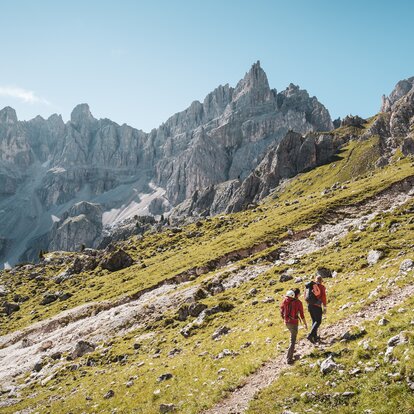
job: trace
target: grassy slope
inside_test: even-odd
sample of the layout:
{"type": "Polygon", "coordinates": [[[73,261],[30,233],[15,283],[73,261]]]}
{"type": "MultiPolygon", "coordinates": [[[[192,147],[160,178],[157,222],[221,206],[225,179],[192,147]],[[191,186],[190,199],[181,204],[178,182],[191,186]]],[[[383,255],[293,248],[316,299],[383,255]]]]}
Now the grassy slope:
{"type": "Polygon", "coordinates": [[[388,414],[393,413],[413,413],[414,396],[406,381],[407,377],[414,379],[414,298],[410,298],[402,305],[384,315],[391,322],[386,326],[378,326],[378,320],[364,324],[366,334],[355,340],[335,344],[323,353],[317,350],[291,371],[284,374],[268,388],[260,393],[257,399],[252,402],[248,411],[249,414],[262,413],[277,413],[287,410],[296,412],[339,413],[343,414],[362,413],[388,414]],[[400,333],[405,331],[407,343],[396,345],[393,356],[397,362],[385,362],[384,357],[388,339],[400,333]],[[333,359],[341,366],[342,373],[338,371],[324,375],[320,373],[318,362],[324,360],[329,352],[339,355],[333,359]],[[350,391],[356,394],[350,398],[333,398],[327,396],[350,391]],[[356,374],[351,371],[359,368],[361,372],[356,374]],[[304,395],[313,391],[315,396],[304,395]],[[370,346],[366,349],[367,342],[370,346]]]}
{"type": "Polygon", "coordinates": [[[10,292],[6,299],[12,301],[14,294],[28,295],[30,299],[22,304],[21,311],[9,317],[0,316],[0,328],[2,333],[8,333],[76,306],[93,301],[114,300],[153,285],[162,280],[194,267],[200,266],[229,252],[254,245],[265,241],[277,243],[281,237],[286,236],[288,227],[296,231],[307,228],[322,220],[328,210],[354,203],[370,196],[405,177],[413,174],[414,170],[408,160],[403,160],[382,170],[377,170],[375,174],[357,175],[369,170],[378,153],[378,142],[374,139],[360,143],[352,142],[342,153],[342,160],[319,168],[294,179],[280,195],[276,194],[259,209],[233,214],[225,220],[216,217],[210,221],[204,221],[201,228],[192,225],[185,228],[183,233],[172,235],[167,231],[146,236],[144,240],[132,239],[123,246],[139,264],[115,273],[98,268],[92,272],[82,274],[59,285],[55,284],[52,278],[68,267],[59,265],[45,267],[43,280],[28,280],[28,276],[33,270],[21,271],[11,277],[4,271],[0,277],[0,284],[5,284],[10,292]],[[72,297],[64,302],[55,302],[46,307],[39,305],[41,295],[45,292],[58,290],[73,293],[72,297]],[[345,182],[351,179],[347,189],[334,191],[327,195],[321,195],[321,191],[337,182],[345,182]],[[196,231],[202,232],[201,236],[195,238],[187,236],[196,231]],[[357,177],[354,182],[350,177],[357,177]],[[297,203],[289,204],[293,200],[297,203]]]}
{"type": "MultiPolygon", "coordinates": [[[[285,268],[275,268],[242,286],[204,300],[207,306],[229,300],[236,306],[233,311],[212,315],[204,326],[186,340],[178,332],[187,322],[172,321],[167,327],[164,322],[175,315],[165,315],[164,319],[121,338],[115,338],[111,344],[102,344],[96,352],[75,362],[80,367],[74,371],[70,370],[71,363],[44,386],[36,385],[26,392],[27,399],[4,413],[30,406],[37,406],[39,412],[58,412],[63,402],[66,412],[110,412],[111,408],[117,407],[119,412],[156,413],[160,403],[175,403],[181,413],[194,413],[220,399],[224,393],[238,385],[244,376],[258,368],[262,362],[285,351],[286,335],[278,317],[277,304],[260,302],[265,296],[273,296],[278,302],[281,297],[280,291],[286,289],[287,283],[273,282],[285,268]],[[224,324],[233,330],[220,341],[211,340],[212,333],[224,324]],[[225,348],[235,351],[238,355],[221,359],[214,358],[225,348]],[[259,289],[258,304],[254,306],[248,292],[253,286],[259,289]],[[158,376],[169,371],[174,375],[172,379],[158,384],[158,376]],[[115,396],[107,401],[101,397],[110,388],[115,391],[115,396]],[[174,348],[181,349],[181,353],[171,359],[167,354],[174,348]],[[113,362],[120,356],[127,355],[127,362],[113,362]],[[129,389],[124,385],[131,377],[134,383],[129,389]],[[141,350],[134,350],[133,345],[137,340],[141,345],[141,350]],[[58,393],[64,400],[53,401],[58,393]],[[242,347],[246,342],[251,342],[250,346],[242,347]]],[[[288,184],[283,193],[275,194],[259,209],[232,215],[227,223],[218,228],[219,218],[204,222],[201,230],[204,234],[195,241],[182,235],[171,237],[166,233],[147,236],[144,241],[127,244],[130,253],[144,261],[148,268],[142,269],[139,265],[110,275],[102,271],[81,275],[62,288],[74,293],[74,297],[63,303],[55,303],[46,308],[38,306],[39,294],[53,287],[53,283],[45,279],[44,286],[37,286],[37,281],[25,282],[17,286],[22,292],[37,289],[37,295],[25,304],[19,313],[2,321],[2,328],[9,331],[28,325],[32,316],[26,316],[29,310],[35,308],[39,319],[58,313],[63,306],[71,307],[92,300],[112,299],[135,291],[188,268],[202,264],[226,252],[267,240],[275,240],[286,233],[287,228],[300,229],[306,228],[319,221],[327,210],[336,206],[350,204],[376,193],[390,184],[414,173],[414,169],[408,160],[403,160],[373,174],[368,172],[377,152],[376,139],[359,143],[351,143],[343,153],[341,160],[297,177],[288,184]],[[321,191],[338,181],[348,181],[355,172],[367,174],[347,184],[348,188],[322,196],[321,191]],[[285,202],[294,199],[300,202],[286,206],[285,202]],[[168,250],[157,253],[158,246],[168,250]]],[[[377,220],[384,226],[350,234],[341,244],[306,257],[299,263],[293,266],[297,275],[309,277],[318,265],[325,265],[340,272],[338,277],[327,282],[332,302],[326,322],[330,324],[369,303],[368,294],[380,284],[384,284],[383,293],[387,292],[386,280],[397,273],[400,262],[411,253],[413,213],[405,207],[396,212],[385,214],[377,220]],[[387,255],[377,266],[366,268],[366,253],[380,242],[386,247],[387,255]],[[350,301],[365,300],[341,312],[338,308],[350,301]],[[402,222],[395,233],[390,233],[390,224],[395,221],[402,222]]],[[[60,269],[47,269],[47,275],[56,274],[60,269]]],[[[410,283],[408,277],[400,280],[400,284],[410,283]]],[[[196,228],[191,226],[184,230],[184,234],[196,228]]],[[[13,282],[18,283],[23,276],[17,276],[13,282]]]]}

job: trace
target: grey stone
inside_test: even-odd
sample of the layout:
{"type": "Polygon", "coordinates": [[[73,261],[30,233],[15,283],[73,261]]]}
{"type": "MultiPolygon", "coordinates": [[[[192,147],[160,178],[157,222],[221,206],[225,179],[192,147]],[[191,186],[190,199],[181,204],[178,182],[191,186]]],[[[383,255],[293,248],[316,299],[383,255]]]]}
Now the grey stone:
{"type": "Polygon", "coordinates": [[[165,373],[158,377],[157,381],[160,382],[162,382],[170,379],[174,377],[173,376],[171,373],[165,373]]]}
{"type": "Polygon", "coordinates": [[[402,261],[400,265],[400,271],[405,272],[407,272],[413,269],[414,265],[414,264],[413,260],[409,259],[406,259],[402,261]]]}
{"type": "Polygon", "coordinates": [[[355,396],[357,394],[354,392],[350,391],[346,391],[341,394],[343,396],[341,397],[350,398],[351,398],[355,396]]]}
{"type": "Polygon", "coordinates": [[[33,371],[38,372],[40,372],[42,369],[44,365],[42,360],[36,362],[33,368],[33,371]]]}
{"type": "Polygon", "coordinates": [[[120,270],[129,267],[133,264],[133,260],[129,254],[121,249],[109,255],[109,257],[103,259],[101,263],[101,267],[108,270],[112,272],[120,270]]]}
{"type": "Polygon", "coordinates": [[[160,404],[159,408],[159,412],[162,414],[166,414],[172,412],[176,410],[176,408],[174,404],[168,404],[162,403],[164,404],[160,404]]]}
{"type": "Polygon", "coordinates": [[[7,295],[8,293],[8,291],[4,285],[0,285],[0,297],[3,297],[7,295]]]}
{"type": "Polygon", "coordinates": [[[383,251],[379,250],[370,250],[367,256],[367,261],[369,265],[375,265],[384,255],[383,251]]]}
{"type": "Polygon", "coordinates": [[[329,269],[325,267],[321,267],[317,269],[316,274],[322,277],[323,278],[332,278],[332,271],[329,269]]]}
{"type": "Polygon", "coordinates": [[[177,316],[176,318],[180,321],[184,321],[188,318],[189,314],[189,309],[188,305],[185,304],[181,306],[180,307],[177,312],[177,316]]]}
{"type": "Polygon", "coordinates": [[[381,318],[378,322],[379,327],[380,326],[384,326],[388,324],[389,322],[390,321],[385,318],[381,318]]]}
{"type": "Polygon", "coordinates": [[[113,390],[109,389],[111,390],[109,390],[105,393],[103,397],[104,399],[108,399],[112,398],[115,394],[113,390]]]}
{"type": "Polygon", "coordinates": [[[293,279],[293,276],[289,274],[285,273],[284,273],[280,276],[279,281],[281,282],[285,282],[289,281],[293,279]]]}
{"type": "Polygon", "coordinates": [[[44,294],[42,299],[40,303],[40,305],[47,305],[54,302],[59,299],[58,295],[57,295],[53,293],[49,293],[49,292],[44,294]]]}
{"type": "Polygon", "coordinates": [[[331,355],[328,358],[323,361],[322,362],[320,366],[320,372],[325,375],[335,370],[338,370],[339,368],[337,364],[334,361],[331,355]]]}
{"type": "Polygon", "coordinates": [[[207,309],[207,305],[197,302],[196,302],[189,305],[188,310],[189,315],[193,317],[198,317],[201,313],[203,311],[206,309],[207,309]]]}
{"type": "Polygon", "coordinates": [[[82,356],[86,354],[94,351],[96,347],[95,345],[89,342],[82,340],[76,344],[76,345],[74,349],[71,354],[71,357],[74,359],[82,356]]]}
{"type": "Polygon", "coordinates": [[[8,316],[15,312],[16,312],[20,310],[20,306],[18,304],[6,301],[6,302],[3,303],[3,309],[4,313],[8,316]]]}
{"type": "Polygon", "coordinates": [[[230,332],[230,328],[229,328],[225,326],[221,326],[212,334],[212,338],[213,340],[217,340],[221,338],[222,336],[226,335],[230,332]]]}

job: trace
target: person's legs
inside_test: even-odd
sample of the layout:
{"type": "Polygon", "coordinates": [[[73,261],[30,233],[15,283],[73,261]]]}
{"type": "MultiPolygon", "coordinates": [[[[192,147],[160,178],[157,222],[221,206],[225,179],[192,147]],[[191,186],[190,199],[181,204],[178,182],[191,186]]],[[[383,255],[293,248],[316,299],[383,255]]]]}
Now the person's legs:
{"type": "Polygon", "coordinates": [[[308,308],[312,321],[312,326],[310,334],[309,333],[308,338],[315,340],[317,339],[317,332],[322,320],[322,308],[318,306],[310,305],[309,304],[308,308]]]}
{"type": "Polygon", "coordinates": [[[287,362],[293,362],[294,352],[295,346],[298,330],[298,325],[294,324],[287,323],[286,326],[290,332],[290,345],[287,352],[287,362]]]}

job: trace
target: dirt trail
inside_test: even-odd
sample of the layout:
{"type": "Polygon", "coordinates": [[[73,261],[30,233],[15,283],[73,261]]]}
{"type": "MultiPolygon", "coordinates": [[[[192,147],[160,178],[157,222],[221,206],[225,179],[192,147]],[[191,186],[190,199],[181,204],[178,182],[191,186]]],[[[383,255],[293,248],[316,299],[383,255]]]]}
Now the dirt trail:
{"type": "MultiPolygon", "coordinates": [[[[266,363],[254,373],[247,378],[244,384],[239,387],[227,397],[212,408],[202,412],[202,414],[240,414],[246,411],[250,402],[259,391],[267,387],[279,377],[282,371],[290,367],[286,363],[284,354],[266,363]]],[[[385,314],[389,310],[402,303],[409,297],[414,294],[414,285],[410,285],[402,289],[393,293],[385,298],[379,299],[368,306],[358,313],[322,329],[322,336],[331,340],[331,344],[340,338],[343,333],[351,327],[385,314]]],[[[298,342],[296,350],[302,357],[308,355],[315,347],[305,339],[303,339],[298,342]]]]}
{"type": "MultiPolygon", "coordinates": [[[[5,383],[20,374],[31,370],[38,359],[56,352],[66,352],[73,348],[79,340],[98,342],[137,328],[170,310],[176,309],[184,302],[190,299],[200,284],[190,284],[185,277],[177,277],[169,283],[161,284],[114,303],[108,302],[84,305],[68,311],[19,331],[0,337],[0,376],[5,383]],[[40,344],[50,340],[53,346],[44,353],[39,350],[40,344]],[[94,306],[99,308],[99,312],[93,312],[94,306]]],[[[284,261],[315,252],[342,238],[352,229],[357,228],[373,218],[377,214],[387,209],[393,209],[405,203],[413,195],[409,191],[413,184],[411,179],[394,185],[380,194],[357,206],[342,208],[333,217],[337,222],[315,227],[313,237],[309,237],[309,232],[295,234],[286,240],[279,257],[284,261]]],[[[250,266],[245,269],[235,270],[235,263],[227,266],[219,260],[216,265],[223,272],[228,271],[229,275],[222,283],[225,289],[233,288],[255,278],[270,268],[272,265],[260,265],[250,266]]],[[[241,258],[236,254],[232,260],[236,261],[241,258]]]]}

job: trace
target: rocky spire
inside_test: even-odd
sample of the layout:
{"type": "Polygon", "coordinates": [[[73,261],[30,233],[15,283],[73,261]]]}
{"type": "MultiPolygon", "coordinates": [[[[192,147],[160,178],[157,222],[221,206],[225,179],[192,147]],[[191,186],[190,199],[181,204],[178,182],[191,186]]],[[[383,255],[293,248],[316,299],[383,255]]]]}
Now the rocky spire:
{"type": "Polygon", "coordinates": [[[71,120],[72,124],[77,125],[81,125],[87,123],[89,123],[96,120],[93,116],[90,111],[89,105],[85,103],[76,106],[73,110],[71,114],[71,120]]]}
{"type": "Polygon", "coordinates": [[[254,105],[259,105],[268,101],[272,100],[273,96],[271,92],[266,74],[260,65],[260,61],[257,61],[245,75],[243,79],[236,86],[233,97],[233,101],[238,101],[240,100],[244,103],[248,103],[254,105]]]}
{"type": "Polygon", "coordinates": [[[400,99],[404,96],[408,94],[414,87],[414,76],[404,80],[399,81],[394,88],[390,95],[387,97],[383,94],[382,101],[382,105],[380,111],[383,112],[387,112],[391,111],[394,104],[400,99]]]}
{"type": "Polygon", "coordinates": [[[13,124],[18,122],[16,111],[12,108],[8,106],[7,106],[1,110],[0,111],[0,123],[7,124],[13,124]]]}

